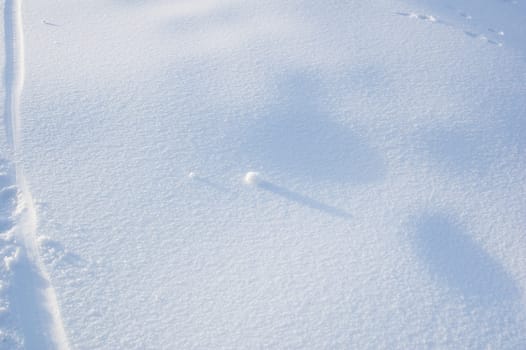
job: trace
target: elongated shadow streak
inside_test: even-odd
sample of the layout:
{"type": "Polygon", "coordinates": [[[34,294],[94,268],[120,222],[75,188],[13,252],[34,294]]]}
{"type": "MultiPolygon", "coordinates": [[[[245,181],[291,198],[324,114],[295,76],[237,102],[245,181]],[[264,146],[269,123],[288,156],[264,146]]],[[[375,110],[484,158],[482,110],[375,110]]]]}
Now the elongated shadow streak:
{"type": "Polygon", "coordinates": [[[274,194],[285,198],[289,200],[310,208],[321,211],[330,215],[346,219],[353,218],[350,214],[340,209],[323,203],[316,200],[295,192],[289,190],[283,187],[274,184],[267,181],[261,181],[256,185],[262,189],[270,192],[274,194]]]}

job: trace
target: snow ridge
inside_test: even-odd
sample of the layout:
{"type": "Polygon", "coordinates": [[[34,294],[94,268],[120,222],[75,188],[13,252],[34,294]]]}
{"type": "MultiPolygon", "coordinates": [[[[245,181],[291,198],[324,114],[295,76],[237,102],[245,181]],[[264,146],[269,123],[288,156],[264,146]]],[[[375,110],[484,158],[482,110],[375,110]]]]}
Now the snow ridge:
{"type": "Polygon", "coordinates": [[[4,286],[7,291],[0,294],[5,300],[5,313],[10,316],[0,320],[0,335],[5,323],[15,323],[21,330],[23,340],[11,335],[14,339],[11,345],[15,347],[22,346],[27,349],[37,348],[62,349],[69,349],[58,306],[56,295],[49,278],[40,260],[36,235],[37,217],[32,197],[25,180],[22,169],[16,161],[20,148],[20,104],[24,81],[24,43],[21,0],[5,0],[4,7],[5,78],[4,123],[8,145],[11,149],[11,160],[2,160],[3,171],[0,192],[6,194],[7,198],[1,198],[2,220],[7,223],[0,228],[2,248],[7,247],[10,255],[6,257],[3,251],[4,261],[1,273],[7,275],[8,285],[4,286]]]}

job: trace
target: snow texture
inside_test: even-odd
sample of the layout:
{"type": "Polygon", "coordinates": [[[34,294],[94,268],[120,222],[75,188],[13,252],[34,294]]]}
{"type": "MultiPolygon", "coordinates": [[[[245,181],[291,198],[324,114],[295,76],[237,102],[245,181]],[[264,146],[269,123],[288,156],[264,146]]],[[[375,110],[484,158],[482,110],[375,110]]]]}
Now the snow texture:
{"type": "Polygon", "coordinates": [[[0,139],[0,349],[525,349],[526,345],[526,2],[518,0],[380,0],[376,1],[136,0],[7,0],[3,3],[1,108],[0,139]]]}

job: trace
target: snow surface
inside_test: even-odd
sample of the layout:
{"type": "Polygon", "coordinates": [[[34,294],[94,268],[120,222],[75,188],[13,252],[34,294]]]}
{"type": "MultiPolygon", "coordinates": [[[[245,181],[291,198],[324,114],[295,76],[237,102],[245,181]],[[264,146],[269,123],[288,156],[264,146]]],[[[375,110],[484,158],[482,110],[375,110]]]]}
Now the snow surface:
{"type": "Polygon", "coordinates": [[[0,349],[251,349],[255,348],[366,349],[526,349],[526,35],[526,2],[519,0],[256,1],[252,0],[5,0],[3,7],[3,116],[0,151],[0,349]]]}

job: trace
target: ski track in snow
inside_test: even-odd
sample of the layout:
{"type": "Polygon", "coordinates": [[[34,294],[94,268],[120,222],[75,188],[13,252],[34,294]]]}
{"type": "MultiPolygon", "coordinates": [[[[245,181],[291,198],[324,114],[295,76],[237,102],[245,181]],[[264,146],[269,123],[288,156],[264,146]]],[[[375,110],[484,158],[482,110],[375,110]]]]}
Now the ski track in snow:
{"type": "Polygon", "coordinates": [[[5,88],[4,111],[4,126],[11,159],[0,159],[0,251],[3,262],[0,267],[0,348],[51,349],[69,349],[55,293],[39,256],[36,231],[37,219],[32,197],[27,185],[21,168],[16,162],[20,148],[20,103],[24,80],[24,45],[21,0],[6,0],[4,4],[4,29],[5,65],[4,80],[5,88]]]}

